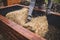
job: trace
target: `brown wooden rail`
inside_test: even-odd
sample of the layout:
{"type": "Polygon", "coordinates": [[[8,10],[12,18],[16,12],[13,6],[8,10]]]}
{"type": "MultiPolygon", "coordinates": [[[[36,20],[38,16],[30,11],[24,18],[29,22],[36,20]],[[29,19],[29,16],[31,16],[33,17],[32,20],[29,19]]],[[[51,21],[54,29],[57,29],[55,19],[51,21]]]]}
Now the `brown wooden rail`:
{"type": "MultiPolygon", "coordinates": [[[[12,35],[16,35],[16,33],[13,34],[14,31],[15,31],[20,34],[26,38],[30,40],[47,40],[41,37],[39,35],[33,33],[30,31],[24,28],[25,28],[4,17],[4,16],[0,15],[0,21],[2,21],[5,25],[8,25],[8,26],[6,26],[7,27],[7,29],[6,29],[4,27],[2,29],[0,29],[2,31],[4,32],[5,29],[8,32],[7,30],[10,30],[11,31],[10,29],[8,29],[8,27],[14,30],[12,33],[11,32],[7,34],[11,34],[11,36],[13,36],[15,38],[15,40],[19,40],[15,38],[15,36],[12,35]]],[[[1,22],[0,25],[2,25],[1,22]]],[[[1,26],[0,27],[1,28],[1,26]]],[[[4,26],[4,25],[3,25],[4,26]]],[[[6,34],[6,33],[5,33],[6,34]]],[[[17,34],[18,35],[18,34],[17,34]]],[[[13,39],[13,38],[12,39],[13,39]]]]}
{"type": "Polygon", "coordinates": [[[13,5],[5,6],[0,7],[0,9],[10,7],[15,6],[19,6],[28,8],[28,6],[16,4],[13,5]]]}
{"type": "MultiPolygon", "coordinates": [[[[16,4],[14,5],[7,6],[3,7],[5,6],[0,7],[0,9],[9,7],[16,6],[21,6],[22,7],[29,8],[29,6],[22,5],[16,4]]],[[[46,10],[38,8],[35,8],[38,6],[35,6],[34,10],[38,11],[42,11],[46,13],[46,10]]],[[[54,15],[60,16],[60,13],[51,11],[50,13],[54,15]]]]}

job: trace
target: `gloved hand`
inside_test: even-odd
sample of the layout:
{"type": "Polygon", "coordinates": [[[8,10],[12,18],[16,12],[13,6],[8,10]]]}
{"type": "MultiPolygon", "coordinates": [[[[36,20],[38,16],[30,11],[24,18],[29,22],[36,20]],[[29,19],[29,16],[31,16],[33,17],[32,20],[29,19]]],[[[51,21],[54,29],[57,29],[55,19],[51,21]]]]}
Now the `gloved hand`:
{"type": "Polygon", "coordinates": [[[49,9],[47,9],[46,12],[47,15],[51,15],[51,12],[50,14],[51,10],[49,9]]]}
{"type": "Polygon", "coordinates": [[[28,15],[27,22],[31,20],[32,19],[32,15],[28,15]]]}

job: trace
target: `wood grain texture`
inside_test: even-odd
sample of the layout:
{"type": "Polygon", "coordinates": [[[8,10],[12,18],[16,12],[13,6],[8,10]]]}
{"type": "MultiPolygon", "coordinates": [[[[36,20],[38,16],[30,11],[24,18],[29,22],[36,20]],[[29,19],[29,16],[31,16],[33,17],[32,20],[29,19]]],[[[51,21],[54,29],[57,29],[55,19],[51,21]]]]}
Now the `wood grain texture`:
{"type": "Polygon", "coordinates": [[[9,20],[1,15],[0,16],[0,21],[1,21],[7,25],[15,31],[20,34],[27,38],[27,39],[32,40],[47,40],[43,38],[38,35],[35,34],[21,26],[9,20]]]}
{"type": "Polygon", "coordinates": [[[10,5],[19,4],[21,0],[7,0],[7,4],[10,5]]]}
{"type": "MultiPolygon", "coordinates": [[[[0,9],[6,8],[14,6],[20,6],[25,8],[29,8],[29,6],[22,5],[16,4],[13,5],[5,6],[0,7],[0,9]]],[[[38,6],[35,6],[34,10],[38,11],[42,12],[41,11],[46,13],[46,10],[38,8],[36,7],[38,6]]],[[[50,13],[57,16],[60,16],[60,13],[51,11],[50,13]]]]}

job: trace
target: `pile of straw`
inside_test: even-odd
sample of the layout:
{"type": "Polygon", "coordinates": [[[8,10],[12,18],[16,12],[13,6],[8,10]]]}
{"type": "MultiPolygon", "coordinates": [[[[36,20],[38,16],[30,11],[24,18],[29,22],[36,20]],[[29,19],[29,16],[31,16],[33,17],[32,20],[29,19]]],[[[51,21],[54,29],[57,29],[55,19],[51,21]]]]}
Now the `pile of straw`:
{"type": "Polygon", "coordinates": [[[28,13],[28,9],[26,8],[22,8],[22,9],[15,11],[7,13],[6,16],[7,18],[17,23],[18,24],[23,26],[27,20],[28,13]]]}
{"type": "Polygon", "coordinates": [[[34,33],[46,38],[48,40],[56,40],[54,39],[59,40],[58,37],[59,39],[58,35],[59,36],[58,34],[60,33],[54,26],[50,26],[49,28],[47,18],[46,16],[41,16],[30,19],[32,20],[26,23],[28,15],[28,9],[26,8],[21,8],[23,9],[19,10],[7,13],[6,17],[11,20],[20,25],[21,25],[26,28],[34,32],[34,33]]]}
{"type": "Polygon", "coordinates": [[[30,30],[34,31],[36,34],[39,34],[40,36],[44,37],[47,31],[48,31],[48,22],[47,22],[46,16],[40,16],[35,18],[32,18],[32,20],[29,22],[25,24],[25,27],[28,27],[30,30]],[[29,27],[30,27],[30,28],[29,27]]]}

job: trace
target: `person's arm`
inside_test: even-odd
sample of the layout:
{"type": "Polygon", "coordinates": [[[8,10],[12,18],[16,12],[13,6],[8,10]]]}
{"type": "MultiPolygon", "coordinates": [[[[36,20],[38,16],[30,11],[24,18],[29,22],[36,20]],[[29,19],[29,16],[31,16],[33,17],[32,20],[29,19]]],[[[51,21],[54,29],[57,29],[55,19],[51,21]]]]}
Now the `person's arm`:
{"type": "Polygon", "coordinates": [[[52,5],[52,0],[48,0],[48,6],[47,4],[48,9],[51,9],[52,5]]]}
{"type": "Polygon", "coordinates": [[[46,12],[48,14],[50,14],[50,10],[52,6],[52,0],[48,0],[48,2],[46,12]]]}

